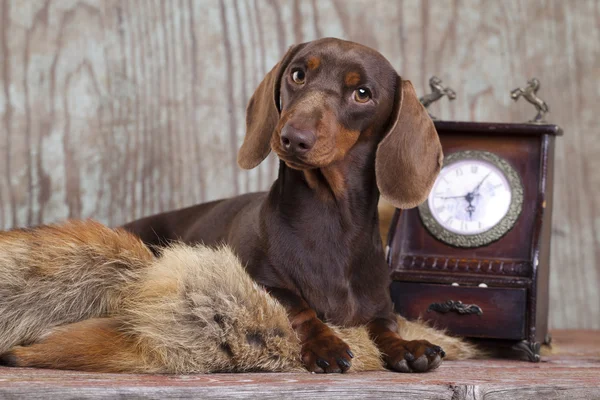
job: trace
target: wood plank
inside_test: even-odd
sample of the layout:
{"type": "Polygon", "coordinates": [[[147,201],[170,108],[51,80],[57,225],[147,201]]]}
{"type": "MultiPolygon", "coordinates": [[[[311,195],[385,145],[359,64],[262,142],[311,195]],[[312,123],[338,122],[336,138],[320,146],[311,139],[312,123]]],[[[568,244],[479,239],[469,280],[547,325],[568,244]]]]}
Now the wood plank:
{"type": "Polygon", "coordinates": [[[161,375],[105,374],[35,369],[0,368],[0,397],[21,396],[33,399],[40,398],[88,398],[95,399],[120,397],[127,398],[201,398],[220,399],[249,397],[270,399],[291,397],[303,399],[317,399],[338,396],[351,399],[373,398],[444,399],[495,399],[500,398],[523,399],[531,398],[558,399],[585,399],[600,398],[600,331],[566,331],[553,331],[558,347],[552,355],[542,357],[541,363],[505,360],[476,360],[444,362],[438,370],[422,374],[400,374],[392,372],[373,372],[325,375],[304,373],[283,374],[279,373],[212,374],[179,376],[161,375]]]}
{"type": "Polygon", "coordinates": [[[508,92],[536,75],[543,83],[539,93],[550,105],[550,121],[559,124],[566,134],[557,139],[556,184],[551,276],[550,327],[600,329],[600,173],[600,142],[596,126],[600,54],[600,2],[593,0],[420,1],[306,0],[126,0],[4,0],[0,2],[0,228],[46,223],[73,217],[92,217],[114,226],[144,215],[245,192],[266,189],[275,177],[276,163],[273,157],[253,171],[240,171],[233,160],[244,133],[244,108],[253,90],[290,44],[330,35],[358,41],[381,50],[404,77],[412,80],[419,94],[427,92],[429,76],[436,74],[457,91],[457,99],[432,105],[432,112],[441,119],[487,121],[526,121],[533,114],[530,105],[512,102],[508,92]]]}
{"type": "Polygon", "coordinates": [[[598,360],[581,360],[576,363],[563,359],[555,361],[555,365],[537,365],[524,362],[502,361],[448,362],[435,373],[404,375],[391,372],[332,375],[325,376],[306,374],[218,374],[194,376],[162,376],[95,374],[55,371],[42,371],[26,369],[1,368],[0,395],[25,395],[29,398],[75,395],[87,398],[100,398],[118,395],[133,395],[154,398],[175,396],[209,398],[226,398],[230,396],[251,395],[256,397],[279,398],[291,395],[298,398],[322,398],[340,395],[349,398],[365,398],[385,396],[415,396],[412,398],[452,398],[454,393],[474,392],[481,396],[493,393],[497,396],[518,393],[553,393],[561,395],[549,398],[565,398],[583,393],[595,393],[600,396],[599,367],[598,360]]]}

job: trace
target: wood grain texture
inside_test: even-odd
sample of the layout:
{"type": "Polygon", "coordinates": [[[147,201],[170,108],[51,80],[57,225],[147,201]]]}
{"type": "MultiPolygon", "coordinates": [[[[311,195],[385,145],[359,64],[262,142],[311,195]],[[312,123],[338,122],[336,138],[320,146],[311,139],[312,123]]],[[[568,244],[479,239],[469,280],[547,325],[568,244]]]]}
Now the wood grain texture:
{"type": "Polygon", "coordinates": [[[442,119],[486,121],[527,121],[533,114],[532,106],[510,100],[509,91],[535,75],[543,82],[539,94],[551,105],[550,121],[561,125],[566,135],[557,141],[556,183],[551,286],[551,327],[600,328],[600,157],[600,137],[596,125],[600,91],[600,2],[593,0],[518,0],[496,1],[456,0],[79,0],[0,0],[0,228],[48,223],[70,217],[93,217],[112,226],[157,212],[245,192],[266,189],[275,177],[277,162],[272,156],[254,171],[241,171],[235,163],[236,151],[244,137],[244,107],[257,84],[291,44],[329,35],[358,41],[382,51],[403,76],[413,81],[420,95],[428,91],[427,79],[435,73],[458,92],[457,100],[432,105],[432,112],[442,119]]]}
{"type": "Polygon", "coordinates": [[[422,374],[402,374],[391,372],[373,372],[323,375],[304,373],[262,373],[189,375],[183,376],[83,373],[68,371],[0,367],[0,397],[33,399],[78,398],[102,399],[107,398],[135,398],[154,399],[177,398],[226,399],[245,398],[278,399],[286,398],[313,399],[341,398],[346,399],[446,399],[451,400],[516,399],[595,399],[600,397],[600,331],[555,331],[554,335],[558,348],[553,355],[543,357],[542,362],[537,364],[519,361],[495,360],[446,361],[435,371],[422,374]]]}

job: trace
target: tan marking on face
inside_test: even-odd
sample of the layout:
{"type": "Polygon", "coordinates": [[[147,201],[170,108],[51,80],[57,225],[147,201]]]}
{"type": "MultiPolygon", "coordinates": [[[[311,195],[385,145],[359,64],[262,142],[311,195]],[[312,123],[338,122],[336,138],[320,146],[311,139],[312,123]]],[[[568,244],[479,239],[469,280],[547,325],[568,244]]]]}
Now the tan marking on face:
{"type": "Polygon", "coordinates": [[[326,106],[322,113],[322,119],[317,123],[316,132],[317,140],[306,161],[315,166],[321,168],[342,160],[357,141],[360,135],[360,131],[349,130],[339,123],[335,114],[326,106]]]}
{"type": "MultiPolygon", "coordinates": [[[[309,188],[315,192],[321,201],[332,201],[336,197],[336,193],[341,193],[343,190],[343,183],[340,184],[339,180],[334,181],[335,191],[330,183],[330,179],[334,178],[334,174],[330,172],[326,174],[325,169],[321,169],[314,169],[304,170],[303,173],[309,188]]],[[[340,177],[335,176],[336,179],[340,177]]],[[[331,170],[328,166],[327,168],[331,170]]]]}
{"type": "Polygon", "coordinates": [[[322,198],[339,198],[346,195],[347,187],[345,177],[344,167],[345,163],[342,162],[350,150],[354,147],[360,136],[360,131],[348,129],[338,122],[336,115],[329,109],[325,108],[323,112],[322,119],[318,122],[316,133],[317,137],[317,141],[307,161],[313,165],[319,167],[322,175],[317,176],[315,173],[304,174],[310,187],[317,191],[322,198]]]}
{"type": "Polygon", "coordinates": [[[358,84],[359,83],[361,78],[359,73],[355,72],[348,72],[345,77],[345,82],[346,86],[353,86],[358,84]]]}
{"type": "Polygon", "coordinates": [[[338,123],[336,135],[336,143],[337,155],[336,160],[340,160],[344,158],[350,149],[352,148],[359,138],[360,134],[360,131],[354,130],[350,130],[344,127],[338,123]]]}
{"type": "MultiPolygon", "coordinates": [[[[336,115],[331,108],[327,106],[324,94],[317,91],[307,95],[290,109],[283,111],[281,117],[271,141],[271,147],[275,153],[285,160],[286,155],[280,145],[280,132],[287,123],[292,123],[296,120],[301,121],[305,118],[311,118],[315,110],[320,110],[320,119],[315,121],[314,132],[317,139],[313,148],[306,156],[303,161],[313,167],[323,169],[343,160],[360,137],[360,131],[347,129],[339,122],[336,115]]],[[[324,198],[331,199],[331,195],[338,197],[346,191],[346,184],[341,170],[329,168],[326,175],[309,170],[304,170],[306,181],[310,188],[315,190],[324,198]]],[[[302,169],[289,160],[287,164],[290,168],[302,169]]]]}
{"type": "Polygon", "coordinates": [[[323,168],[322,167],[322,172],[334,196],[338,199],[346,195],[346,182],[344,177],[345,175],[342,170],[342,167],[337,165],[333,165],[323,168]]]}
{"type": "Polygon", "coordinates": [[[321,59],[315,56],[311,56],[308,60],[307,62],[307,66],[309,70],[313,70],[317,69],[320,65],[321,59]]]}
{"type": "Polygon", "coordinates": [[[317,190],[319,186],[319,180],[314,170],[305,170],[304,173],[305,178],[308,185],[312,190],[317,190]]]}

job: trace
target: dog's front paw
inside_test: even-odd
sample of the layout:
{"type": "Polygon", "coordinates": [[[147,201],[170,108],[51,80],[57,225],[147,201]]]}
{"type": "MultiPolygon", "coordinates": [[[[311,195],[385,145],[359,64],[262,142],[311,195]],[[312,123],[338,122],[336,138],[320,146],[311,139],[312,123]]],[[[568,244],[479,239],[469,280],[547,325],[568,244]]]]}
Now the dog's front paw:
{"type": "Polygon", "coordinates": [[[301,359],[308,371],[319,373],[339,373],[347,371],[351,366],[351,360],[354,356],[345,342],[339,338],[331,331],[327,331],[318,334],[308,339],[302,344],[301,355],[301,359]]]}
{"type": "Polygon", "coordinates": [[[386,349],[384,358],[388,368],[400,372],[424,372],[434,370],[441,364],[442,360],[445,356],[445,353],[441,347],[432,344],[425,340],[419,340],[407,341],[399,339],[394,341],[393,345],[386,349]]]}

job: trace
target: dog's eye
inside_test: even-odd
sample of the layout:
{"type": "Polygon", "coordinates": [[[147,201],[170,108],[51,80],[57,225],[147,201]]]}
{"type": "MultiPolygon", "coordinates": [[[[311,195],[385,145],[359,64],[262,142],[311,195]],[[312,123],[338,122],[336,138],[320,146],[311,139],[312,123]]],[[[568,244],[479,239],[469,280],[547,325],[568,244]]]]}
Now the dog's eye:
{"type": "Polygon", "coordinates": [[[297,69],[299,70],[296,70],[292,71],[292,79],[295,83],[300,85],[305,83],[305,75],[304,71],[297,69]]]}
{"type": "Polygon", "coordinates": [[[365,103],[369,101],[370,100],[372,95],[371,94],[370,90],[366,88],[359,88],[354,91],[354,98],[357,102],[361,103],[365,103]]]}

